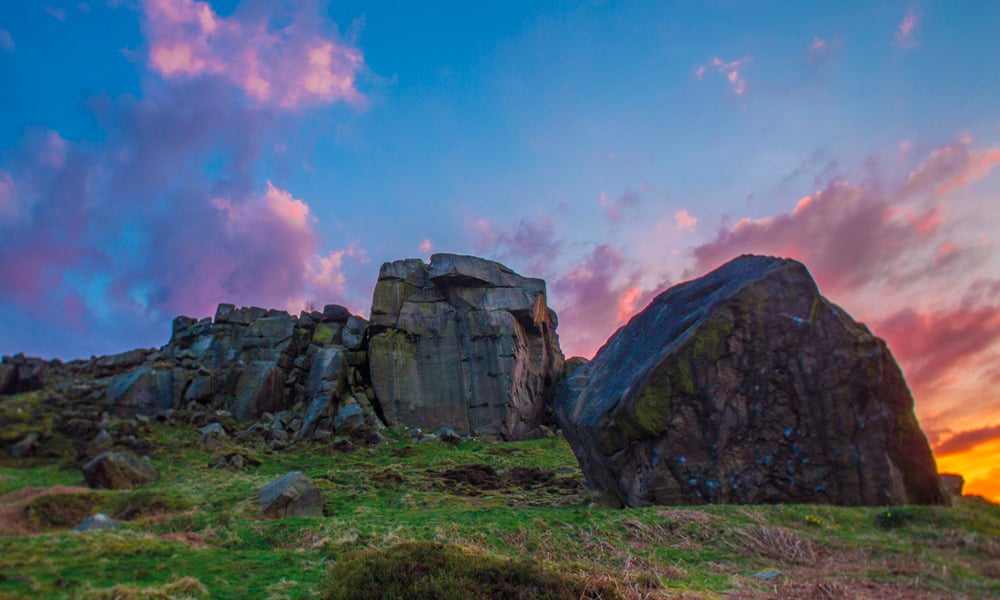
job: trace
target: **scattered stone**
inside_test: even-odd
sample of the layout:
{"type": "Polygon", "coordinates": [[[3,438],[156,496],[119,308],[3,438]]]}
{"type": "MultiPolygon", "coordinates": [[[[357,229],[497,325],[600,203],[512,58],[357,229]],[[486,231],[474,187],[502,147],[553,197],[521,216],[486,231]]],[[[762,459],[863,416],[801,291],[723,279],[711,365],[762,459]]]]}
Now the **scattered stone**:
{"type": "Polygon", "coordinates": [[[24,458],[34,453],[41,435],[35,432],[31,432],[17,442],[7,447],[7,453],[13,458],[24,458]]]}
{"type": "Polygon", "coordinates": [[[453,429],[446,427],[441,427],[436,434],[438,439],[443,442],[449,444],[456,444],[462,441],[462,437],[457,434],[453,429]]]}
{"type": "Polygon", "coordinates": [[[617,332],[587,365],[577,368],[567,379],[555,403],[557,418],[592,488],[614,494],[626,505],[730,503],[823,503],[847,505],[936,504],[947,503],[927,441],[913,412],[913,401],[900,370],[884,342],[820,295],[805,266],[792,260],[743,255],[700,279],[669,288],[617,332]]]}
{"type": "Polygon", "coordinates": [[[941,473],[940,478],[944,490],[951,496],[959,497],[963,495],[964,478],[961,474],[941,473]]]}
{"type": "Polygon", "coordinates": [[[117,489],[130,489],[150,484],[159,478],[159,470],[129,451],[106,451],[87,462],[82,468],[84,478],[90,488],[117,489]]]}
{"type": "Polygon", "coordinates": [[[320,492],[302,472],[296,471],[289,473],[261,489],[259,495],[259,501],[264,514],[267,518],[301,517],[322,517],[322,500],[320,492]]]}
{"type": "Polygon", "coordinates": [[[372,383],[388,425],[402,424],[424,428],[448,427],[459,433],[515,440],[542,424],[545,407],[561,377],[563,358],[556,335],[557,317],[547,306],[544,280],[522,277],[503,265],[486,259],[448,254],[434,254],[429,265],[415,258],[383,264],[374,291],[369,328],[368,356],[372,383]]]}
{"type": "Polygon", "coordinates": [[[107,446],[113,443],[113,439],[107,430],[102,428],[92,441],[93,444],[98,447],[107,446]]]}
{"type": "Polygon", "coordinates": [[[326,322],[347,323],[352,315],[346,307],[340,305],[333,304],[324,306],[322,314],[322,321],[326,322]]]}
{"type": "Polygon", "coordinates": [[[120,522],[102,513],[98,513],[86,518],[78,525],[72,531],[80,532],[109,530],[116,530],[121,528],[120,522]]]}
{"type": "Polygon", "coordinates": [[[201,448],[206,451],[215,451],[225,446],[224,440],[229,437],[222,424],[215,422],[199,428],[199,431],[202,435],[200,443],[201,448]]]}
{"type": "Polygon", "coordinates": [[[760,572],[754,574],[753,577],[760,580],[772,580],[782,578],[785,576],[783,572],[772,570],[768,570],[760,572]]]}

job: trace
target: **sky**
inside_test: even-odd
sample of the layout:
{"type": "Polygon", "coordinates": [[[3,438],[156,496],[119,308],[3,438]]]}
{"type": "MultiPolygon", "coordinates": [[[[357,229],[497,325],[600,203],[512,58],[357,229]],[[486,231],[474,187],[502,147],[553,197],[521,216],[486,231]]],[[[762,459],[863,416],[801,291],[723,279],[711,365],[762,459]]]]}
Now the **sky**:
{"type": "Polygon", "coordinates": [[[383,2],[131,0],[27,0],[0,3],[0,342],[0,352],[72,359],[164,344],[175,315],[211,316],[220,302],[298,310],[337,302],[367,316],[380,263],[443,251],[496,259],[525,275],[545,278],[565,354],[588,356],[658,292],[748,252],[794,257],[808,265],[824,294],[887,340],[915,395],[916,410],[942,470],[965,474],[967,491],[1000,499],[1000,175],[1000,78],[993,67],[1000,55],[1000,4],[990,1],[789,3],[781,2],[383,2]]]}

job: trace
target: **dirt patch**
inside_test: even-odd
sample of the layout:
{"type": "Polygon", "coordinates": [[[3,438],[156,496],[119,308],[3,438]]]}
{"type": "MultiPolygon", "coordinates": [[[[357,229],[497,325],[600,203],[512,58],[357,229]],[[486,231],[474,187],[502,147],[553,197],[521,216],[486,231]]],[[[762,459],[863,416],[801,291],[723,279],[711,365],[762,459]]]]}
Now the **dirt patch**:
{"type": "Polygon", "coordinates": [[[40,526],[29,518],[26,509],[29,504],[41,497],[54,494],[92,494],[93,490],[88,488],[73,486],[54,486],[49,488],[25,488],[0,496],[0,536],[13,536],[34,534],[40,532],[40,526]]]}
{"type": "Polygon", "coordinates": [[[584,502],[585,484],[581,475],[558,475],[555,471],[532,467],[512,467],[503,471],[497,471],[493,466],[482,463],[461,465],[441,470],[428,470],[424,472],[428,484],[425,489],[472,497],[488,495],[494,498],[503,497],[513,506],[563,505],[584,502]]]}
{"type": "Polygon", "coordinates": [[[512,467],[506,472],[506,477],[512,484],[529,489],[537,487],[543,487],[551,485],[555,480],[555,472],[551,470],[547,470],[535,467],[512,467]]]}
{"type": "Polygon", "coordinates": [[[502,487],[502,481],[498,473],[490,464],[468,464],[434,472],[438,478],[467,488],[473,490],[489,489],[494,490],[502,487]]]}

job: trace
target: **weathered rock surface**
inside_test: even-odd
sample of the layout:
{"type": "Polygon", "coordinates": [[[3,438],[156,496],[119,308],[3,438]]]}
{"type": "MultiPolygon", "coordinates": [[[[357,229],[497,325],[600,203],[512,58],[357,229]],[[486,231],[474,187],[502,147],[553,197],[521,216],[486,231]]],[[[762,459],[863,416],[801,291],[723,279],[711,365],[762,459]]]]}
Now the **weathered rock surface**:
{"type": "Polygon", "coordinates": [[[289,473],[269,484],[260,490],[259,500],[264,516],[271,518],[298,517],[322,517],[322,500],[320,492],[302,472],[295,471],[289,473]]]}
{"type": "Polygon", "coordinates": [[[12,394],[31,391],[39,389],[43,386],[46,364],[44,360],[32,357],[25,357],[22,353],[14,356],[4,356],[0,361],[0,394],[12,394]]]}
{"type": "Polygon", "coordinates": [[[546,406],[561,375],[563,360],[556,335],[557,317],[547,306],[544,280],[522,277],[499,263],[469,256],[435,254],[429,265],[415,258],[382,264],[374,293],[368,333],[368,360],[372,384],[387,423],[434,429],[445,426],[461,434],[475,434],[492,438],[521,439],[542,424],[546,406]]]}
{"type": "Polygon", "coordinates": [[[726,503],[827,503],[845,505],[935,504],[947,502],[926,440],[913,413],[913,401],[900,370],[884,342],[820,295],[805,266],[792,260],[744,255],[698,280],[678,285],[663,293],[610,339],[590,363],[571,374],[555,402],[556,415],[593,489],[613,494],[626,505],[726,503]]]}
{"type": "Polygon", "coordinates": [[[108,451],[100,454],[89,461],[82,467],[83,475],[88,485],[93,488],[114,489],[130,489],[150,484],[159,478],[159,470],[129,451],[112,452],[108,451]]]}

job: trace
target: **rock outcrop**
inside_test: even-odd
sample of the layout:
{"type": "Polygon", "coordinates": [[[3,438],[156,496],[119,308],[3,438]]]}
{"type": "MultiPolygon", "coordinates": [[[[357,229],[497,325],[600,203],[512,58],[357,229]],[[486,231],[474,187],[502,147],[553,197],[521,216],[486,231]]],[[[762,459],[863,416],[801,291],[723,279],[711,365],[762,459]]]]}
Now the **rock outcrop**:
{"type": "Polygon", "coordinates": [[[435,254],[429,265],[416,258],[382,264],[374,293],[368,335],[368,357],[372,383],[386,423],[434,429],[445,425],[458,433],[513,440],[531,436],[542,425],[547,403],[560,377],[563,361],[556,334],[557,317],[547,305],[544,280],[522,277],[499,263],[469,256],[435,254]]]}
{"type": "Polygon", "coordinates": [[[913,413],[913,401],[901,372],[884,342],[820,295],[806,268],[796,261],[744,255],[701,278],[666,290],[608,341],[591,362],[570,374],[555,403],[556,414],[592,488],[617,497],[625,505],[728,503],[825,503],[847,505],[937,504],[946,502],[927,441],[913,413]]]}

